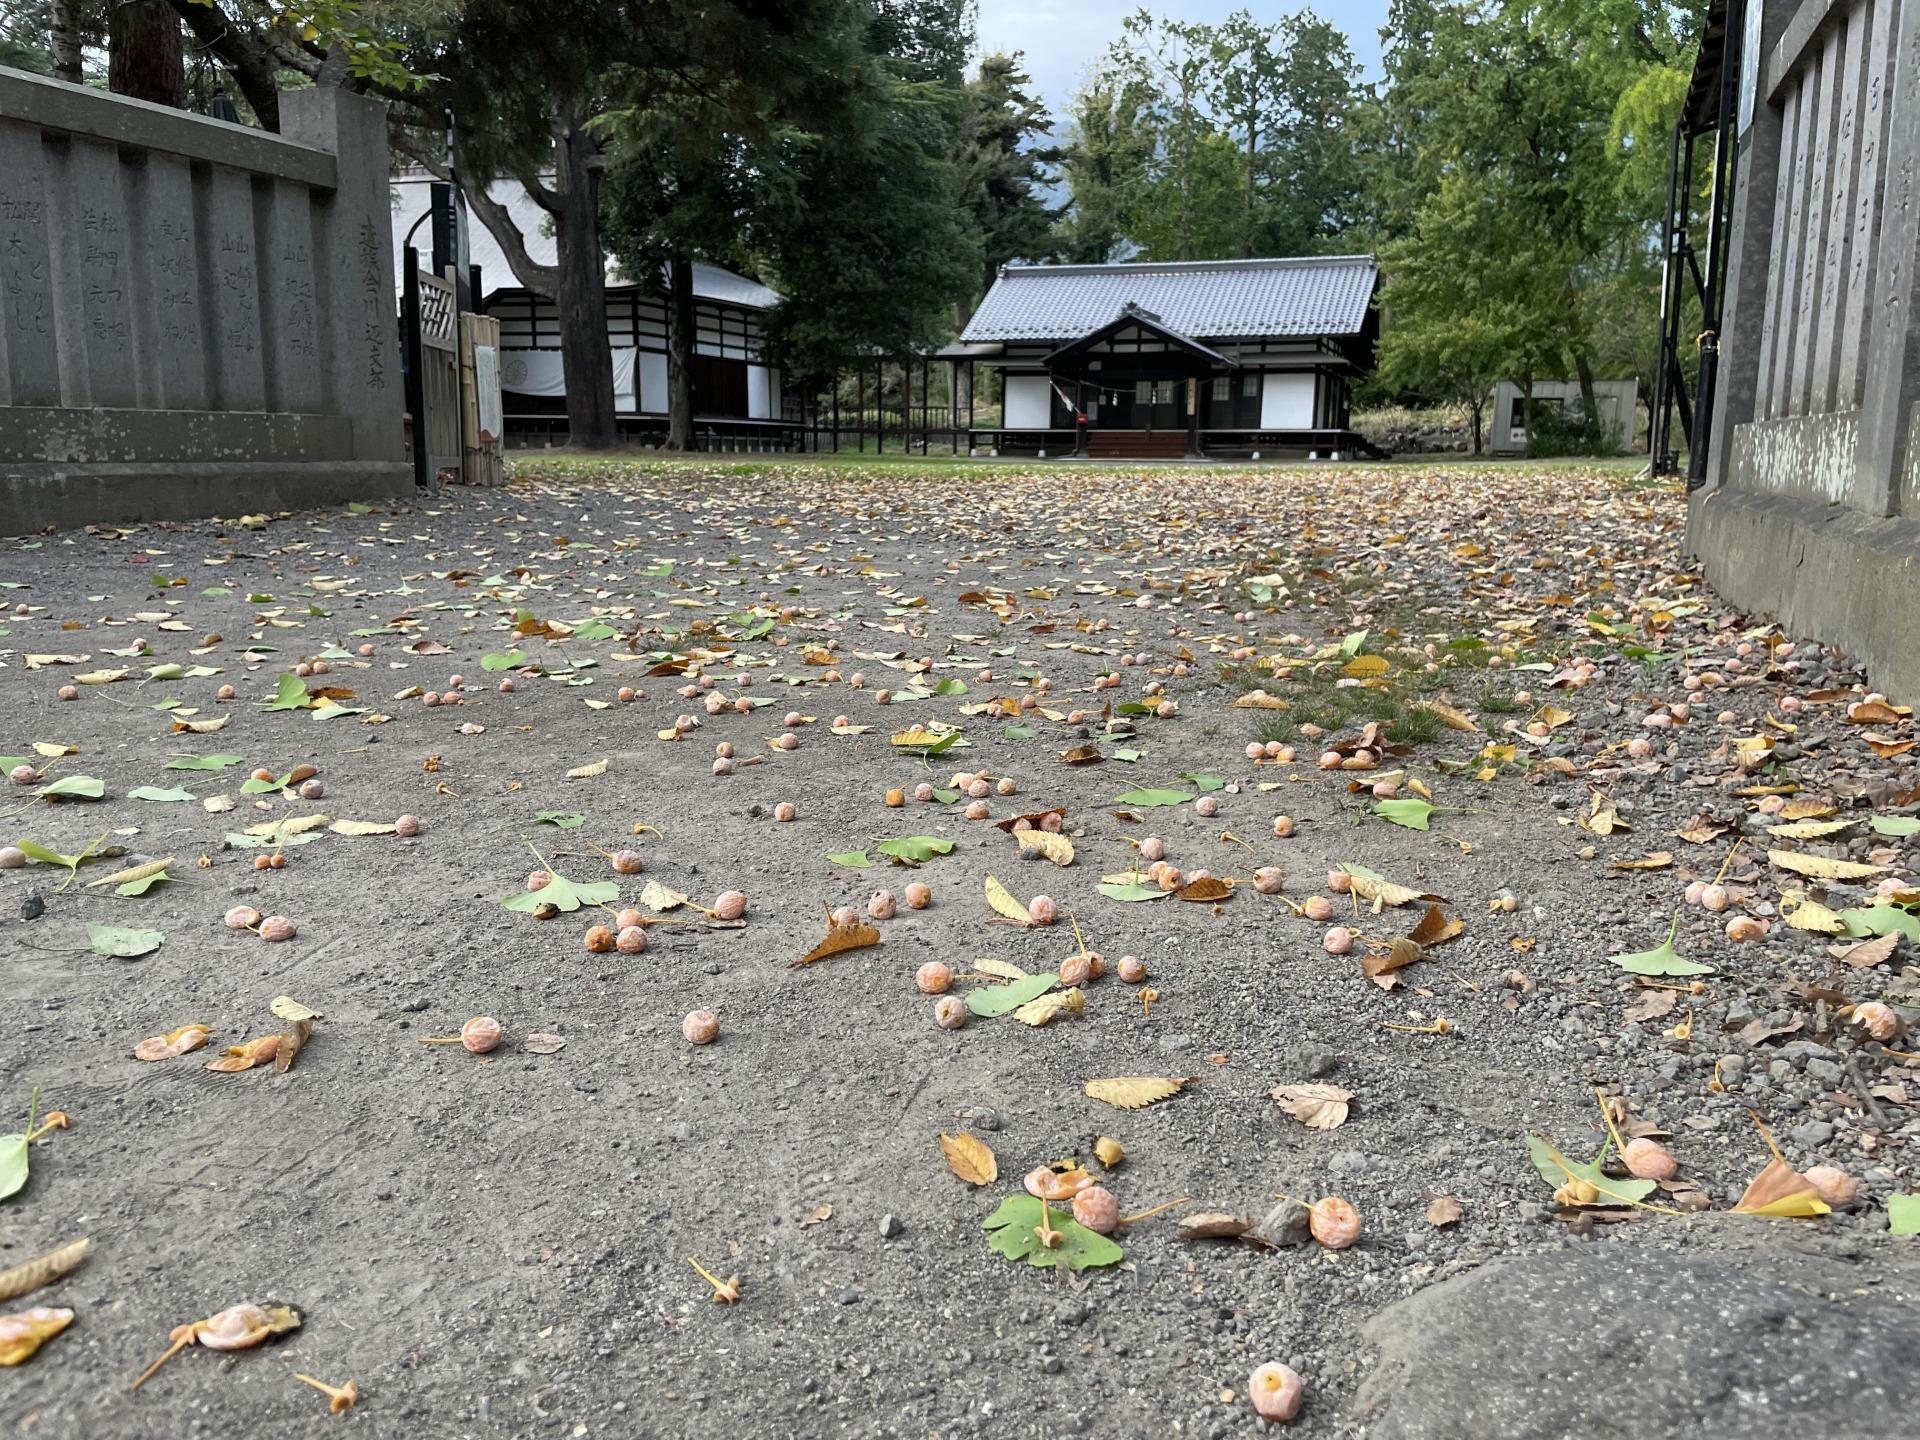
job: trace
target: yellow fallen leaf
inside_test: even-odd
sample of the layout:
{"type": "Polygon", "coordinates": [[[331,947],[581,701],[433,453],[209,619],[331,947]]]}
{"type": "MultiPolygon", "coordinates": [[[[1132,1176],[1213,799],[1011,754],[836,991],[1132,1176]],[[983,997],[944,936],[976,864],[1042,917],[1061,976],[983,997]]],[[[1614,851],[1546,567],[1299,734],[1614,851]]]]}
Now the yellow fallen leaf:
{"type": "Polygon", "coordinates": [[[608,766],[607,759],[602,760],[568,770],[565,775],[567,779],[578,779],[591,778],[606,773],[608,766]]]}
{"type": "Polygon", "coordinates": [[[397,833],[396,822],[376,822],[342,819],[332,823],[328,828],[333,833],[349,836],[391,835],[397,833]]]}
{"type": "Polygon", "coordinates": [[[87,888],[132,883],[162,873],[176,858],[169,856],[163,859],[155,860],[122,870],[89,882],[87,888]]]}
{"type": "Polygon", "coordinates": [[[32,747],[36,753],[46,758],[57,758],[78,753],[78,747],[68,744],[49,742],[33,742],[32,747]]]}
{"type": "Polygon", "coordinates": [[[291,1023],[322,1018],[322,1013],[308,1007],[289,996],[281,995],[270,1001],[270,1011],[278,1017],[291,1023]]]}
{"type": "Polygon", "coordinates": [[[1767,852],[1770,863],[1778,867],[1817,878],[1830,879],[1855,879],[1864,878],[1884,871],[1886,866],[1812,855],[1791,851],[1771,849],[1767,852]]]}
{"type": "Polygon", "coordinates": [[[1830,1207],[1821,1200],[1814,1185],[1782,1159],[1775,1156],[1751,1183],[1730,1213],[1782,1218],[1811,1218],[1830,1213],[1830,1207]]]}
{"type": "Polygon", "coordinates": [[[687,903],[687,897],[656,880],[649,880],[643,889],[640,901],[656,913],[669,911],[687,903]]]}
{"type": "Polygon", "coordinates": [[[125,680],[129,673],[126,669],[92,671],[79,674],[74,677],[75,683],[86,685],[100,685],[125,680]]]}
{"type": "Polygon", "coordinates": [[[1079,987],[1046,993],[1012,1011],[1013,1018],[1032,1027],[1041,1027],[1063,1014],[1080,1015],[1085,1010],[1085,993],[1079,987]]]}
{"type": "Polygon", "coordinates": [[[1352,678],[1369,678],[1385,674],[1389,668],[1388,662],[1383,658],[1375,655],[1358,655],[1342,666],[1342,673],[1352,678]]]}
{"type": "Polygon", "coordinates": [[[975,970],[981,973],[1008,980],[1017,980],[1027,978],[1030,972],[1008,962],[992,958],[982,958],[975,962],[975,970]]]}
{"type": "Polygon", "coordinates": [[[1551,704],[1545,704],[1539,712],[1539,718],[1547,723],[1552,728],[1560,728],[1573,722],[1576,717],[1573,712],[1551,704]]]}
{"type": "Polygon", "coordinates": [[[223,729],[231,719],[230,713],[211,720],[190,720],[176,719],[172,721],[172,733],[211,734],[223,729]]]}
{"type": "Polygon", "coordinates": [[[971,1133],[963,1132],[955,1135],[940,1133],[939,1144],[950,1168],[957,1177],[972,1185],[983,1186],[994,1182],[998,1175],[997,1158],[987,1144],[971,1133]]]}
{"type": "Polygon", "coordinates": [[[46,1340],[57,1335],[70,1325],[74,1317],[74,1311],[66,1308],[34,1307],[18,1313],[0,1316],[0,1366],[17,1366],[32,1357],[46,1340]]]}
{"type": "Polygon", "coordinates": [[[1430,700],[1423,703],[1424,707],[1435,715],[1450,729],[1465,732],[1477,731],[1480,727],[1475,717],[1443,700],[1430,700]]]}
{"type": "Polygon", "coordinates": [[[994,875],[988,874],[985,878],[985,895],[988,903],[993,910],[1003,917],[1021,924],[1031,926],[1033,922],[1031,914],[1025,904],[1021,903],[994,875]]]}
{"type": "Polygon", "coordinates": [[[1662,869],[1671,865],[1673,858],[1671,852],[1659,851],[1641,858],[1612,862],[1612,868],[1620,870],[1629,870],[1633,871],[1662,869]]]}
{"type": "Polygon", "coordinates": [[[1038,830],[1015,832],[1015,837],[1022,850],[1036,850],[1055,865],[1064,867],[1073,863],[1075,852],[1071,840],[1065,835],[1038,830]]]}
{"type": "Polygon", "coordinates": [[[1843,818],[1830,820],[1812,819],[1766,827],[1768,834],[1782,838],[1800,840],[1824,838],[1842,831],[1857,823],[1854,819],[1843,818]]]}
{"type": "Polygon", "coordinates": [[[1841,916],[1825,905],[1804,898],[1790,908],[1784,898],[1780,908],[1789,926],[1795,929],[1817,933],[1840,934],[1848,928],[1841,916]]]}
{"type": "Polygon", "coordinates": [[[1118,1077],[1090,1080],[1084,1083],[1083,1090],[1087,1096],[1121,1109],[1137,1109],[1160,1102],[1178,1093],[1196,1078],[1130,1077],[1118,1077]]]}

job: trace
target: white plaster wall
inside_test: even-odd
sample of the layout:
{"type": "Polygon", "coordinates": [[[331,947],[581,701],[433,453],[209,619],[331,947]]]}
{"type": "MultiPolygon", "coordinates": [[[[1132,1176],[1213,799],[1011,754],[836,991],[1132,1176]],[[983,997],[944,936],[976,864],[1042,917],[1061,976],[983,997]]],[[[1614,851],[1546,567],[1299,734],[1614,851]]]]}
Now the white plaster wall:
{"type": "Polygon", "coordinates": [[[1314,375],[1310,372],[1268,372],[1263,377],[1261,400],[1260,427],[1264,429],[1306,429],[1314,427],[1314,375]]]}
{"type": "Polygon", "coordinates": [[[1050,385],[1046,376],[1030,376],[1008,375],[1005,380],[1004,407],[1004,425],[1010,429],[1048,429],[1051,414],[1050,385]]]}

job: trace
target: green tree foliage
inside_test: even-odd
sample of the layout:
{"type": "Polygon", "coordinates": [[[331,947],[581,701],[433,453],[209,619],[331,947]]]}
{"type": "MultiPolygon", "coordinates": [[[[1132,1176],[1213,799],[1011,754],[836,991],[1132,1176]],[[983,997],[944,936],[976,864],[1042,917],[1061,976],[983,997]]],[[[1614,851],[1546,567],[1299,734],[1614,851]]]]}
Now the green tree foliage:
{"type": "Polygon", "coordinates": [[[1217,26],[1156,18],[1144,9],[1126,18],[1122,35],[1073,103],[1064,168],[1073,196],[1063,229],[1063,249],[1076,258],[1204,259],[1341,249],[1359,206],[1362,169],[1352,121],[1360,97],[1357,68],[1345,35],[1307,10],[1268,24],[1241,10],[1217,26]]]}
{"type": "Polygon", "coordinates": [[[1368,222],[1381,241],[1387,276],[1383,372],[1404,387],[1481,405],[1486,377],[1461,359],[1482,340],[1504,347],[1503,374],[1528,390],[1536,378],[1572,376],[1582,383],[1590,416],[1595,371],[1650,375],[1658,299],[1658,237],[1664,203],[1666,142],[1691,63],[1691,15],[1658,1],[1395,0],[1385,38],[1386,81],[1362,122],[1370,140],[1368,222]]]}
{"type": "Polygon", "coordinates": [[[968,82],[962,178],[982,253],[983,271],[977,295],[985,292],[999,266],[1011,260],[1045,261],[1058,252],[1057,211],[1045,194],[1056,178],[1052,169],[1062,157],[1059,148],[1040,142],[1052,125],[1047,109],[1030,93],[1030,80],[1021,68],[1021,56],[996,54],[983,57],[977,74],[968,82]]]}

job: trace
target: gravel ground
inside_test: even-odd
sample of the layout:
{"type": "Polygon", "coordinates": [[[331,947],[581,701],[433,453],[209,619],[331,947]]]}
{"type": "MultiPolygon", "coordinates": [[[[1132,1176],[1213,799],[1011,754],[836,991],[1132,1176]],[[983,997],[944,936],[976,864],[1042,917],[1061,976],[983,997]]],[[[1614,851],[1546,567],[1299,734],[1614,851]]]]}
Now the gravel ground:
{"type": "MultiPolygon", "coordinates": [[[[1873,1000],[1920,1021],[1912,940],[1833,958],[1858,940],[1786,925],[1782,899],[1861,911],[1916,872],[1911,719],[1873,706],[1843,658],[1728,611],[1685,567],[1682,496],[1611,469],[1396,467],[1224,471],[525,463],[514,486],[385,510],[52,535],[0,543],[0,753],[41,770],[0,832],[74,855],[99,837],[125,858],[0,870],[0,1100],[24,1123],[30,1093],[72,1120],[31,1147],[32,1178],[0,1207],[0,1268],[90,1233],[86,1264],[31,1300],[77,1316],[8,1382],[0,1416],[29,1435],[220,1435],[326,1415],[294,1370],[361,1393],[338,1425],[372,1435],[1246,1435],[1250,1369],[1282,1360],[1306,1380],[1298,1435],[1418,1434],[1424,1395],[1361,1394],[1394,1303],[1502,1257],[1668,1251],[1796,1286],[1811,1308],[1864,1289],[1911,1320],[1920,1271],[1886,1204],[1915,1186],[1920,1072],[1897,1031],[1873,1040],[1847,1007],[1873,1000]],[[1079,1156],[1130,1213],[1191,1201],[1122,1230],[1120,1263],[1075,1274],[1012,1263],[989,1248],[981,1222],[1033,1167],[1079,1156]],[[926,961],[1052,971],[1077,950],[1068,911],[1092,951],[1144,960],[1146,986],[1091,980],[1083,1012],[1035,1029],[1003,1017],[940,1030],[913,974],[926,961]],[[1560,1206],[1527,1155],[1530,1130],[1584,1162],[1605,1144],[1597,1086],[1632,1134],[1665,1138],[1680,1171],[1643,1209],[1560,1206]],[[636,904],[652,880],[705,904],[744,890],[745,925],[719,926],[686,906],[653,917],[644,954],[588,953],[592,907],[546,920],[502,908],[542,864],[636,904]],[[1836,1165],[1858,1180],[1857,1202],[1809,1221],[1727,1215],[1769,1156],[1751,1109],[1795,1168],[1836,1165]],[[1328,874],[1351,863],[1435,897],[1465,928],[1380,986],[1361,959],[1411,931],[1429,902],[1358,913],[1328,874]],[[244,1301],[298,1306],[305,1326],[261,1351],[187,1351],[130,1395],[172,1328],[244,1301]],[[1095,890],[1154,835],[1172,864],[1238,882],[1223,902],[1114,901],[1095,890]],[[794,968],[827,929],[823,911],[921,880],[933,904],[876,921],[883,943],[794,968]],[[278,995],[321,1013],[290,1071],[208,1072],[224,1046],[279,1032],[278,995]],[[312,830],[267,871],[226,836],[300,815],[383,823],[417,815],[418,837],[312,830]],[[1281,1195],[1351,1201],[1363,1238],[1338,1252],[1301,1238],[1281,1195]],[[1064,870],[1022,851],[994,822],[1058,807],[1077,856],[1064,870]],[[1651,990],[1607,957],[1658,947],[1678,910],[1677,950],[1713,971],[1651,990]],[[982,821],[910,793],[963,771],[1014,782],[982,821]],[[295,663],[323,658],[342,713],[265,708],[295,663]],[[1303,1082],[1352,1092],[1344,1125],[1310,1130],[1269,1096],[1303,1082]],[[1087,1079],[1198,1077],[1159,1105],[1120,1111],[1084,1094],[1087,1079]],[[999,1180],[976,1189],[947,1170],[939,1134],[974,1133],[997,1153],[999,1180]],[[1182,1239],[1182,1213],[1242,1214],[1292,1245],[1182,1239]],[[988,908],[984,879],[1059,902],[1059,923],[1023,929],[988,908]],[[1384,775],[1443,806],[1417,831],[1370,812],[1384,775]],[[91,954],[88,924],[158,929],[166,943],[138,960],[91,954]],[[1814,879],[1768,862],[1770,848],[1881,866],[1855,880],[1814,879]],[[1760,787],[1852,826],[1782,839],[1760,787]],[[134,1045],[193,1021],[213,1028],[207,1050],[148,1065],[134,1045]],[[240,793],[249,771],[316,767],[321,796],[240,793]],[[419,1043],[483,1014],[506,1029],[490,1055],[419,1043]],[[169,855],[171,879],[136,897],[86,881],[169,855]],[[958,726],[967,745],[923,760],[888,739],[917,725],[958,726]],[[911,834],[954,844],[909,875],[874,842],[911,834]],[[295,922],[285,944],[222,925],[237,904],[295,922]],[[102,800],[36,800],[42,785],[79,774],[103,781],[102,800]],[[1373,744],[1379,768],[1319,769],[1332,743],[1373,744]],[[766,708],[707,714],[697,677],[766,708]],[[741,1285],[738,1305],[716,1305],[686,1257],[741,1285]],[[682,1016],[716,1011],[718,1043],[686,1045],[682,1016]],[[226,770],[167,769],[175,756],[239,756],[226,770]],[[1119,798],[1141,787],[1188,792],[1163,809],[1119,798]],[[639,850],[645,874],[616,876],[604,852],[639,850]],[[1682,895],[1720,876],[1724,914],[1682,895]],[[1127,1151],[1110,1174],[1092,1156],[1101,1134],[1127,1151]],[[1347,955],[1324,946],[1333,922],[1360,934],[1347,955]],[[1294,908],[1316,894],[1338,907],[1324,924],[1294,908]],[[1737,917],[1771,926],[1761,940],[1727,938],[1737,917]],[[1018,723],[977,707],[1033,699],[1018,723]],[[1255,686],[1290,709],[1233,704],[1255,686]]],[[[1515,1315],[1512,1344],[1577,1344],[1578,1316],[1556,1337],[1515,1315]]],[[[1864,1407],[1829,1434],[1911,1433],[1864,1407]]]]}

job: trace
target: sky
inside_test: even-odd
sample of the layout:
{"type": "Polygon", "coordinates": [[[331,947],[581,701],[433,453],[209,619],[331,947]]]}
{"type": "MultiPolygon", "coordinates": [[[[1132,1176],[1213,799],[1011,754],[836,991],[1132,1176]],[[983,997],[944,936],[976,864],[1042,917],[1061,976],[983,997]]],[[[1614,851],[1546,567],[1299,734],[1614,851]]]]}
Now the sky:
{"type": "Polygon", "coordinates": [[[1024,51],[1027,71],[1052,112],[1058,117],[1090,67],[1120,34],[1123,17],[1144,6],[1160,17],[1197,22],[1216,23],[1235,10],[1248,9],[1259,20],[1273,21],[1308,7],[1345,32],[1366,78],[1377,78],[1379,71],[1379,29],[1385,20],[1389,0],[1322,0],[1310,7],[1287,0],[979,0],[978,37],[981,52],[1024,51]]]}

